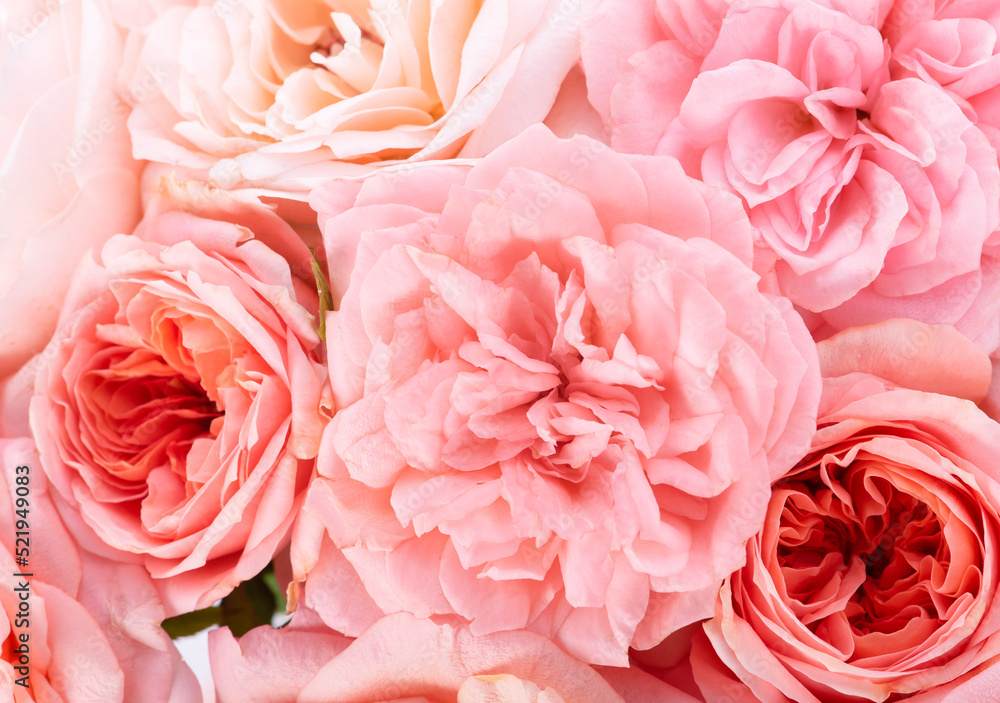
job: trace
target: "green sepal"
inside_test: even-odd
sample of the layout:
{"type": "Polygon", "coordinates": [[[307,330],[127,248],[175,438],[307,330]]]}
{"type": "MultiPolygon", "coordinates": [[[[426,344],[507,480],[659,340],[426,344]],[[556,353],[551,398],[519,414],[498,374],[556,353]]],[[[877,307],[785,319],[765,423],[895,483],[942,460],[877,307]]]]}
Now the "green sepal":
{"type": "Polygon", "coordinates": [[[320,338],[324,343],[326,340],[326,313],[333,310],[333,303],[327,280],[324,274],[320,263],[312,247],[309,247],[310,251],[312,255],[311,266],[315,280],[319,300],[318,313],[318,326],[317,331],[320,338]]]}

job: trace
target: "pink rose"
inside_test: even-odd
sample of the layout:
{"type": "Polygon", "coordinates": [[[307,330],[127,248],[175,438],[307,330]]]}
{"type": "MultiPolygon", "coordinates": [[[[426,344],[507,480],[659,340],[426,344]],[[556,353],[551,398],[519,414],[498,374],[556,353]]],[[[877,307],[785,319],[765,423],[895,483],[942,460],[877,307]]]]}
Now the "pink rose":
{"type": "Polygon", "coordinates": [[[848,330],[819,345],[826,387],[811,451],[788,473],[775,482],[764,528],[747,546],[747,563],[723,585],[715,617],[706,623],[691,652],[691,669],[706,699],[789,701],[992,701],[981,691],[995,687],[995,664],[1000,663],[1000,541],[1000,426],[963,397],[982,398],[990,377],[990,365],[983,351],[952,329],[896,320],[869,328],[848,330]],[[906,389],[915,379],[925,390],[906,389]]]}
{"type": "Polygon", "coordinates": [[[697,75],[702,61],[716,41],[729,4],[726,0],[602,0],[581,22],[581,56],[590,102],[603,120],[612,147],[621,152],[652,154],[670,123],[678,116],[681,104],[697,75]]]}
{"type": "Polygon", "coordinates": [[[475,636],[468,626],[441,625],[403,613],[383,618],[354,641],[328,631],[258,628],[236,641],[228,629],[213,630],[209,636],[210,654],[219,703],[298,703],[336,701],[340,703],[374,703],[378,701],[460,701],[464,703],[637,703],[669,700],[674,703],[694,703],[694,699],[639,670],[610,670],[610,684],[594,669],[573,658],[541,636],[523,630],[475,636]]]}
{"type": "Polygon", "coordinates": [[[207,606],[265,566],[286,537],[311,472],[324,419],[319,405],[325,372],[317,356],[316,295],[309,271],[310,252],[288,226],[265,208],[188,185],[201,204],[184,203],[184,187],[164,184],[164,196],[153,204],[134,235],[113,237],[96,255],[81,262],[63,308],[59,331],[44,356],[31,405],[31,422],[45,470],[61,499],[59,508],[87,548],[118,559],[138,558],[160,584],[172,614],[207,606]]]}
{"type": "Polygon", "coordinates": [[[579,57],[577,28],[580,0],[522,0],[483,3],[432,3],[425,0],[367,0],[346,5],[317,0],[267,0],[251,3],[228,0],[174,3],[166,9],[145,7],[141,0],[130,0],[119,9],[119,19],[130,27],[129,62],[122,76],[126,84],[153,70],[163,75],[158,98],[139,107],[128,120],[137,157],[176,167],[225,187],[254,187],[304,200],[308,189],[338,175],[366,170],[365,165],[381,162],[483,154],[544,117],[552,107],[564,77],[579,57]]]}
{"type": "Polygon", "coordinates": [[[994,353],[991,357],[992,373],[990,385],[986,395],[979,404],[982,409],[992,418],[1000,423],[1000,354],[994,353]]]}
{"type": "Polygon", "coordinates": [[[533,629],[588,663],[625,665],[627,647],[649,648],[683,624],[707,615],[713,585],[743,562],[743,542],[759,528],[771,477],[784,472],[811,437],[819,383],[813,342],[786,300],[757,293],[747,221],[735,198],[685,177],[673,159],[622,156],[583,136],[563,142],[539,125],[473,165],[431,164],[377,174],[361,182],[334,182],[312,194],[324,231],[337,311],[328,316],[329,366],[338,414],[327,428],[292,556],[300,579],[315,568],[320,583],[340,583],[342,598],[326,600],[307,578],[305,596],[333,627],[356,635],[381,612],[461,615],[477,635],[504,630],[533,629]],[[323,524],[341,551],[320,548],[323,524]]]}
{"type": "Polygon", "coordinates": [[[892,61],[894,73],[900,76],[915,76],[926,82],[942,87],[983,131],[995,147],[1000,146],[1000,43],[997,32],[1000,27],[1000,7],[988,2],[912,0],[893,4],[882,30],[893,46],[892,61]]]}
{"type": "Polygon", "coordinates": [[[78,550],[55,510],[36,452],[29,439],[1,439],[0,452],[4,480],[0,482],[0,622],[4,644],[0,665],[0,698],[18,703],[59,700],[68,703],[160,703],[201,700],[198,683],[160,626],[165,612],[149,577],[140,566],[115,564],[78,550]]]}
{"type": "Polygon", "coordinates": [[[53,333],[72,269],[89,248],[100,245],[115,232],[132,230],[140,218],[138,163],[133,160],[125,122],[132,105],[142,97],[133,93],[115,94],[114,81],[121,62],[123,37],[112,21],[106,0],[12,0],[5,2],[0,33],[0,210],[0,343],[0,380],[5,378],[43,348],[53,333]]]}
{"type": "MultiPolygon", "coordinates": [[[[644,36],[617,75],[605,68],[591,81],[594,106],[606,105],[612,144],[619,150],[677,155],[690,174],[740,195],[758,235],[755,269],[800,307],[816,312],[835,330],[897,317],[952,324],[989,351],[1000,345],[1000,271],[994,258],[999,240],[990,237],[1000,223],[1000,173],[996,153],[978,117],[937,84],[900,69],[879,29],[886,10],[874,3],[778,0],[732,4],[714,30],[712,3],[704,10],[702,41],[684,40],[676,18],[666,17],[644,36]]],[[[584,31],[584,67],[612,61],[595,35],[603,32],[599,22],[588,22],[584,31]]],[[[629,2],[608,0],[603,15],[615,14],[629,2]]]]}

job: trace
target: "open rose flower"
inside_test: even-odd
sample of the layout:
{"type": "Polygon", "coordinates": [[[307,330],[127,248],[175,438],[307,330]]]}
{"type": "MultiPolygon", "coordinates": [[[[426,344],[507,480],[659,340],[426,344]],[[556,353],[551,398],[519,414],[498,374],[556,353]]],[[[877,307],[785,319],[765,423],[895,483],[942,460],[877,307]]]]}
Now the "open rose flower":
{"type": "Polygon", "coordinates": [[[159,99],[142,104],[128,119],[137,157],[176,167],[225,187],[256,187],[303,199],[311,187],[337,175],[383,161],[482,154],[544,117],[552,107],[563,79],[578,59],[578,0],[556,0],[478,3],[419,0],[365,0],[349,3],[326,0],[223,0],[177,3],[151,12],[138,0],[123,3],[117,16],[132,29],[123,86],[152,71],[162,75],[159,99]]]}
{"type": "Polygon", "coordinates": [[[455,613],[471,621],[473,634],[532,628],[588,663],[625,665],[628,646],[651,647],[678,626],[707,615],[713,585],[743,562],[743,542],[759,528],[771,476],[785,472],[812,434],[819,380],[813,343],[787,301],[759,294],[749,260],[752,245],[747,220],[735,198],[687,178],[673,158],[621,157],[588,137],[562,141],[539,125],[503,146],[473,167],[437,163],[375,175],[362,182],[337,182],[314,192],[340,309],[327,316],[331,382],[338,413],[324,433],[317,470],[292,553],[298,577],[315,568],[322,583],[341,578],[340,597],[314,606],[337,629],[355,635],[379,612],[455,613]],[[318,551],[316,521],[325,525],[342,552],[318,551]],[[365,588],[356,588],[336,570],[354,570],[365,588]]]}
{"type": "Polygon", "coordinates": [[[0,207],[0,352],[0,382],[43,348],[55,330],[60,308],[74,266],[89,248],[100,245],[118,231],[132,231],[141,216],[138,175],[141,164],[133,160],[125,121],[133,104],[145,97],[138,78],[135,92],[115,93],[115,83],[124,44],[121,30],[114,25],[107,0],[9,0],[0,13],[0,207]]]}
{"type": "Polygon", "coordinates": [[[317,629],[293,629],[276,630],[265,626],[251,631],[237,641],[227,629],[213,630],[208,637],[218,703],[305,703],[309,702],[370,703],[392,700],[474,703],[631,703],[668,700],[674,703],[694,703],[694,699],[639,670],[609,671],[613,684],[605,680],[597,670],[578,661],[541,636],[522,631],[475,636],[467,626],[441,625],[403,613],[383,618],[355,640],[317,629]]]}
{"type": "Polygon", "coordinates": [[[321,386],[326,374],[317,358],[316,295],[309,271],[310,252],[292,230],[268,210],[212,191],[199,192],[198,214],[180,208],[184,187],[164,185],[165,191],[133,235],[117,235],[78,268],[60,320],[60,329],[43,358],[31,405],[31,422],[44,468],[59,495],[61,510],[87,548],[119,559],[138,558],[160,583],[173,614],[206,606],[264,567],[285,539],[312,469],[322,427],[321,386]]]}
{"type": "Polygon", "coordinates": [[[0,461],[3,467],[0,497],[0,639],[3,643],[0,659],[0,698],[17,703],[60,701],[64,703],[161,703],[202,700],[198,683],[159,624],[165,612],[150,578],[140,566],[112,563],[79,550],[56,512],[31,439],[0,439],[0,461]]]}
{"type": "MultiPolygon", "coordinates": [[[[755,268],[795,303],[821,315],[833,331],[900,316],[954,325],[989,352],[1000,344],[1000,270],[995,259],[997,239],[991,237],[1000,222],[1000,171],[995,150],[974,112],[957,103],[953,94],[892,62],[891,46],[879,30],[886,10],[875,3],[777,0],[734,4],[702,36],[709,44],[678,39],[678,22],[667,14],[653,32],[632,28],[640,50],[620,61],[625,71],[596,70],[592,83],[594,106],[604,106],[615,149],[678,156],[690,174],[740,195],[759,236],[755,268]]],[[[630,2],[607,0],[599,17],[588,21],[584,36],[585,66],[600,65],[609,54],[605,44],[589,36],[607,31],[603,19],[630,2]]],[[[963,44],[950,43],[946,51],[955,54],[963,44]]]]}
{"type": "Polygon", "coordinates": [[[917,0],[893,3],[881,30],[892,46],[893,73],[899,76],[914,76],[944,89],[973,121],[977,123],[995,147],[1000,146],[1000,37],[996,31],[1000,26],[1000,7],[986,2],[917,0]]]}
{"type": "Polygon", "coordinates": [[[846,331],[819,345],[826,383],[818,430],[808,454],[774,485],[764,529],[748,543],[747,562],[722,588],[716,616],[703,627],[708,638],[696,638],[691,658],[693,674],[707,699],[787,701],[993,701],[996,677],[989,669],[1000,661],[1000,463],[1000,427],[966,398],[981,399],[990,380],[990,365],[984,353],[952,329],[896,320],[871,327],[846,331]]]}

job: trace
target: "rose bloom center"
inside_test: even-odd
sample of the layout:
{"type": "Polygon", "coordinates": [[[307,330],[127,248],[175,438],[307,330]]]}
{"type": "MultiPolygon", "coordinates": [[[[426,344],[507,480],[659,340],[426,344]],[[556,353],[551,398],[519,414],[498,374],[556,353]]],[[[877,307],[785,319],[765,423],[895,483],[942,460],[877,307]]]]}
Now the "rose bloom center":
{"type": "Polygon", "coordinates": [[[942,505],[932,505],[895,484],[891,470],[881,461],[856,457],[853,462],[838,458],[778,483],[775,488],[783,503],[771,573],[779,572],[786,602],[802,624],[852,661],[876,658],[894,648],[891,641],[927,641],[954,612],[980,596],[982,553],[951,554],[949,533],[961,528],[948,520],[942,505]]]}
{"type": "Polygon", "coordinates": [[[213,438],[219,436],[224,418],[227,395],[239,375],[233,363],[231,341],[217,323],[164,306],[153,317],[149,339],[138,339],[131,329],[123,325],[101,325],[96,334],[106,342],[89,361],[90,368],[81,375],[77,394],[83,427],[90,430],[98,440],[90,448],[95,463],[114,477],[145,492],[145,484],[151,472],[161,467],[168,468],[181,479],[186,478],[188,453],[199,438],[213,438]]]}

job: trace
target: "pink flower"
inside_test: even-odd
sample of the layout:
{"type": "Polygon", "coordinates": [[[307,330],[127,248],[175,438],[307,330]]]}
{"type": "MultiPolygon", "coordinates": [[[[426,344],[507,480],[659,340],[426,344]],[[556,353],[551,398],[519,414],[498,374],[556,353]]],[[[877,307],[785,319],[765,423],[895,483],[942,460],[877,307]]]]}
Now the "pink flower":
{"type": "Polygon", "coordinates": [[[1000,423],[1000,354],[994,353],[991,357],[992,373],[990,385],[986,395],[979,404],[982,409],[992,418],[1000,423]]]}
{"type": "MultiPolygon", "coordinates": [[[[1000,223],[1000,176],[994,145],[985,133],[992,124],[918,71],[902,69],[909,54],[893,60],[893,48],[879,32],[886,9],[874,3],[811,0],[735,3],[721,14],[712,2],[699,11],[706,17],[685,25],[670,13],[660,16],[653,29],[639,35],[638,51],[616,58],[622,69],[596,68],[590,82],[593,104],[603,108],[614,148],[678,156],[688,173],[740,195],[758,235],[755,269],[799,306],[818,313],[834,331],[895,317],[954,325],[989,352],[1000,344],[1000,269],[993,235],[1000,223]],[[688,34],[691,25],[705,29],[695,42],[688,34]]],[[[593,36],[605,31],[603,19],[633,3],[607,1],[601,15],[584,26],[584,67],[615,64],[605,44],[593,36]]],[[[954,40],[937,53],[960,51],[954,40]]],[[[698,19],[685,2],[683,16],[698,19]]]]}
{"type": "Polygon", "coordinates": [[[987,356],[953,329],[896,320],[869,328],[849,330],[819,345],[826,383],[818,430],[808,454],[774,485],[764,529],[747,544],[747,564],[723,585],[715,617],[704,625],[705,636],[696,638],[691,656],[693,674],[707,700],[719,700],[725,691],[736,700],[804,701],[989,700],[981,691],[995,686],[995,664],[1000,661],[998,539],[1000,535],[1000,426],[963,397],[982,398],[991,375],[987,356]],[[916,379],[925,389],[907,389],[916,379]]]}
{"type": "Polygon", "coordinates": [[[42,350],[53,333],[72,269],[89,248],[99,246],[117,231],[130,231],[140,219],[138,163],[133,160],[125,120],[139,96],[128,92],[119,97],[113,87],[121,61],[123,38],[113,23],[106,0],[5,1],[0,38],[0,190],[0,243],[0,381],[42,350]]]}
{"type": "Polygon", "coordinates": [[[0,482],[0,606],[0,628],[5,643],[0,661],[0,697],[18,703],[58,700],[73,703],[96,701],[111,703],[160,703],[201,700],[198,683],[159,624],[165,612],[149,577],[139,566],[114,564],[79,550],[56,512],[36,453],[29,439],[1,439],[0,450],[4,480],[0,482]]]}
{"type": "Polygon", "coordinates": [[[554,103],[562,81],[579,57],[577,29],[580,0],[525,0],[479,4],[428,2],[424,0],[365,0],[344,5],[323,0],[191,1],[151,10],[139,0],[128,0],[119,11],[119,19],[130,27],[129,61],[122,75],[126,85],[150,71],[161,75],[158,98],[138,107],[128,121],[137,157],[175,167],[225,188],[252,187],[304,200],[310,188],[334,176],[362,171],[381,162],[483,154],[545,116],[554,103]]]}
{"type": "Polygon", "coordinates": [[[355,640],[313,629],[287,629],[256,628],[237,641],[226,628],[210,632],[210,654],[219,703],[286,703],[335,700],[339,703],[372,703],[390,700],[434,701],[457,700],[466,703],[617,703],[660,700],[676,703],[694,703],[694,699],[638,670],[609,670],[610,683],[596,670],[568,655],[546,639],[530,632],[518,631],[475,636],[468,626],[441,625],[403,613],[383,618],[355,640]]]}
{"type": "Polygon", "coordinates": [[[669,2],[654,0],[602,0],[581,22],[582,63],[585,74],[589,100],[604,122],[612,146],[620,152],[653,154],[668,126],[678,115],[682,102],[698,73],[701,62],[717,40],[722,21],[731,4],[723,0],[676,0],[669,2]]]}
{"type": "Polygon", "coordinates": [[[622,157],[586,137],[562,141],[542,127],[530,129],[472,167],[444,163],[377,174],[362,182],[335,182],[312,194],[320,215],[339,309],[328,317],[331,384],[339,412],[326,430],[293,556],[299,578],[315,568],[319,583],[337,582],[340,599],[327,600],[306,580],[306,597],[332,626],[356,635],[381,612],[461,615],[477,634],[519,629],[536,630],[585,662],[624,665],[628,646],[651,647],[675,628],[701,617],[721,579],[743,562],[743,542],[759,528],[771,476],[783,474],[811,437],[819,382],[813,344],[787,301],[759,294],[749,263],[751,248],[747,220],[733,197],[687,178],[672,158],[622,157]],[[322,523],[342,552],[319,547],[322,523]]]}
{"type": "Polygon", "coordinates": [[[900,76],[913,76],[943,88],[973,121],[979,125],[995,147],[1000,145],[1000,44],[996,31],[1000,23],[1000,9],[991,3],[919,0],[909,3],[895,3],[886,18],[882,31],[891,43],[894,72],[900,76]]]}
{"type": "Polygon", "coordinates": [[[81,262],[63,310],[58,333],[43,357],[31,406],[31,421],[43,466],[59,496],[64,515],[87,548],[117,559],[139,559],[158,581],[172,614],[207,606],[264,567],[285,539],[311,471],[324,419],[319,408],[325,372],[315,354],[320,341],[315,330],[316,293],[308,270],[310,254],[298,236],[269,210],[214,192],[165,184],[162,198],[153,204],[134,235],[113,237],[97,255],[81,262]]]}

